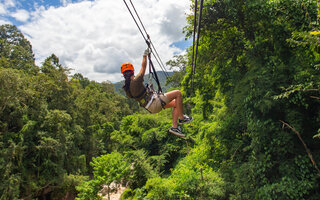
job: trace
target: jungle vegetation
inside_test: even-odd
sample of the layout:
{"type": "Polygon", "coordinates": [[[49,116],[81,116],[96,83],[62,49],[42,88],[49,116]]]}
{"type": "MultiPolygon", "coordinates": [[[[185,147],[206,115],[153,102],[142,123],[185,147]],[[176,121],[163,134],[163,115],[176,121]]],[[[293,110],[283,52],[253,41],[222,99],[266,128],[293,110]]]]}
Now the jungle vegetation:
{"type": "MultiPolygon", "coordinates": [[[[166,110],[154,115],[148,114],[133,101],[116,93],[112,84],[108,82],[99,83],[89,80],[81,74],[69,75],[70,70],[59,63],[59,58],[53,54],[37,67],[31,45],[14,25],[0,25],[0,170],[0,199],[100,199],[99,192],[103,185],[110,187],[111,183],[122,184],[127,187],[121,199],[142,200],[172,199],[261,200],[316,200],[320,199],[320,61],[319,3],[313,0],[204,0],[198,60],[194,76],[192,72],[192,46],[188,49],[186,55],[173,57],[167,64],[177,70],[167,81],[175,89],[180,89],[184,96],[185,112],[195,118],[192,124],[183,125],[181,130],[188,135],[185,139],[170,135],[167,131],[171,126],[171,110],[166,110]]],[[[183,30],[187,38],[192,36],[194,15],[188,15],[187,19],[189,23],[183,30]]]]}

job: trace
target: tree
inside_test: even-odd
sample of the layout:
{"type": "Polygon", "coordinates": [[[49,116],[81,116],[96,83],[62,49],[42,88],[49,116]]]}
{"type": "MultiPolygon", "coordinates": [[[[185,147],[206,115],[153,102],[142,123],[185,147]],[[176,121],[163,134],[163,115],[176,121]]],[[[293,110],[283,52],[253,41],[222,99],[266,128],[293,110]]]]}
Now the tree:
{"type": "Polygon", "coordinates": [[[83,77],[83,75],[79,73],[77,73],[73,75],[72,78],[78,80],[83,88],[84,88],[90,84],[90,80],[86,77],[83,77]]]}
{"type": "Polygon", "coordinates": [[[108,199],[110,199],[110,193],[111,189],[110,186],[113,182],[117,184],[121,183],[122,179],[128,178],[130,170],[130,163],[127,162],[125,157],[121,154],[117,152],[112,152],[112,153],[94,158],[91,164],[93,166],[93,170],[94,178],[88,182],[85,182],[77,188],[80,192],[77,199],[84,200],[99,199],[98,193],[101,189],[103,184],[106,184],[108,188],[108,199]]]}
{"type": "MultiPolygon", "coordinates": [[[[282,128],[281,120],[286,121],[302,133],[305,142],[310,148],[315,160],[319,160],[319,153],[318,142],[312,137],[319,131],[319,104],[317,99],[310,96],[318,97],[319,73],[317,66],[320,61],[315,30],[319,29],[318,18],[318,1],[294,1],[290,0],[272,1],[219,1],[205,1],[199,50],[199,58],[194,79],[195,105],[193,112],[201,114],[204,120],[218,125],[205,136],[213,143],[216,138],[228,150],[223,155],[225,162],[217,160],[217,164],[209,166],[223,165],[223,179],[228,182],[226,189],[227,199],[317,199],[320,194],[312,192],[319,189],[318,179],[312,162],[304,162],[308,156],[298,138],[286,128],[282,128]],[[300,186],[301,190],[297,190],[296,186],[300,186]],[[303,168],[305,173],[300,173],[303,168]],[[277,192],[273,191],[278,188],[277,192]]],[[[188,65],[183,84],[183,91],[188,91],[191,79],[191,66],[188,65]]],[[[189,22],[190,26],[185,29],[190,36],[193,29],[192,24],[193,16],[189,16],[189,22]]],[[[188,54],[191,61],[191,50],[188,54]]]]}
{"type": "Polygon", "coordinates": [[[60,199],[76,195],[75,187],[82,182],[84,175],[92,175],[92,168],[89,164],[92,158],[112,151],[111,133],[118,128],[122,117],[134,112],[128,106],[122,105],[127,100],[114,92],[113,87],[110,83],[97,83],[83,78],[83,85],[76,79],[68,80],[69,69],[61,65],[58,57],[53,54],[46,58],[40,69],[34,65],[34,61],[30,43],[24,37],[14,26],[4,25],[0,27],[1,50],[0,55],[0,170],[4,173],[0,173],[0,199],[26,199],[41,198],[60,199]]]}
{"type": "Polygon", "coordinates": [[[19,69],[25,70],[27,72],[34,74],[40,70],[35,66],[34,57],[31,44],[17,28],[16,26],[7,24],[0,26],[0,67],[19,69]]]}
{"type": "Polygon", "coordinates": [[[165,64],[170,66],[170,69],[177,69],[177,71],[175,71],[173,75],[167,78],[166,85],[172,84],[170,85],[174,88],[181,86],[181,83],[186,72],[186,68],[187,62],[185,56],[181,55],[175,55],[172,60],[170,60],[165,64]]]}

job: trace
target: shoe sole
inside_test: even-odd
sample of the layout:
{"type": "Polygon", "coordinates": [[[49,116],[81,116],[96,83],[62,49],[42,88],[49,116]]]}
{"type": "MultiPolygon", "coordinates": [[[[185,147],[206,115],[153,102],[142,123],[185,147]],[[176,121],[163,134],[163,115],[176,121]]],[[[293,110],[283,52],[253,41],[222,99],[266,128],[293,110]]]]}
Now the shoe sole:
{"type": "Polygon", "coordinates": [[[169,130],[170,133],[179,137],[186,137],[184,134],[178,133],[171,130],[169,130]]]}
{"type": "Polygon", "coordinates": [[[193,117],[190,121],[186,122],[178,122],[178,124],[184,124],[189,123],[193,121],[193,117]]]}

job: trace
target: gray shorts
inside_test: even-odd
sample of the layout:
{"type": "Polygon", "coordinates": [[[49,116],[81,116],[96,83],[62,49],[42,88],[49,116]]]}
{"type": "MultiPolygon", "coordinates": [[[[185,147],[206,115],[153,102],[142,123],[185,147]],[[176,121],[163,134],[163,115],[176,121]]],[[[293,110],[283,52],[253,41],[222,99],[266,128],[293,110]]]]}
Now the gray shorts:
{"type": "Polygon", "coordinates": [[[161,100],[160,102],[159,96],[163,102],[164,101],[167,105],[169,102],[169,101],[168,97],[163,94],[158,95],[154,93],[152,98],[148,103],[146,107],[146,109],[152,113],[157,113],[161,111],[162,109],[161,100]]]}

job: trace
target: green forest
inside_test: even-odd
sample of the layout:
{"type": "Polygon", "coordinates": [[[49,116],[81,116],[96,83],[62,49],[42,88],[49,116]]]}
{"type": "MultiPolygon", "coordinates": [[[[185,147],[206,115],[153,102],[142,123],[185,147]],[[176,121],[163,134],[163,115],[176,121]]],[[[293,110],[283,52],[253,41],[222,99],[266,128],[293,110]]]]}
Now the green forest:
{"type": "MultiPolygon", "coordinates": [[[[72,75],[68,66],[62,66],[54,52],[40,66],[36,65],[32,45],[15,25],[0,25],[0,200],[30,199],[49,200],[71,199],[84,200],[102,199],[100,194],[103,187],[108,188],[108,195],[112,190],[111,184],[123,185],[127,188],[121,195],[122,200],[279,200],[320,200],[320,194],[320,8],[317,0],[204,0],[197,66],[192,74],[192,45],[185,55],[175,56],[166,64],[179,70],[166,80],[170,90],[179,89],[183,95],[185,112],[194,118],[193,123],[181,126],[187,138],[180,138],[168,133],[172,120],[170,108],[155,114],[149,114],[134,101],[116,92],[113,84],[107,81],[100,83],[90,80],[79,73],[72,75]]],[[[186,16],[189,24],[182,30],[186,38],[192,37],[194,17],[193,13],[186,16]]],[[[194,0],[190,9],[194,11],[194,0]]]]}

